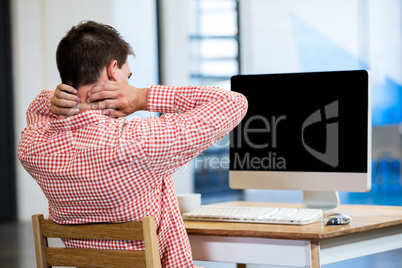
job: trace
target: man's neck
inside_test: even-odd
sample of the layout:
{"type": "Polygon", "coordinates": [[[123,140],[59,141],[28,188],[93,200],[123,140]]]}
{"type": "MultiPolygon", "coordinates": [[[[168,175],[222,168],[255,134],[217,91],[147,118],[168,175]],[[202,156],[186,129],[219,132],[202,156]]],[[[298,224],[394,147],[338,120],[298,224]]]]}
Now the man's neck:
{"type": "Polygon", "coordinates": [[[77,90],[78,91],[77,95],[80,99],[81,100],[80,103],[81,104],[80,113],[90,110],[94,110],[91,107],[90,103],[87,102],[88,96],[88,94],[93,87],[98,83],[105,82],[109,80],[107,73],[106,66],[102,71],[98,80],[95,84],[91,84],[79,87],[77,90]]]}
{"type": "Polygon", "coordinates": [[[77,95],[80,99],[80,103],[81,105],[80,109],[80,113],[90,110],[92,110],[90,103],[87,102],[88,97],[88,93],[93,86],[94,85],[87,85],[85,86],[81,86],[78,90],[77,95]]]}

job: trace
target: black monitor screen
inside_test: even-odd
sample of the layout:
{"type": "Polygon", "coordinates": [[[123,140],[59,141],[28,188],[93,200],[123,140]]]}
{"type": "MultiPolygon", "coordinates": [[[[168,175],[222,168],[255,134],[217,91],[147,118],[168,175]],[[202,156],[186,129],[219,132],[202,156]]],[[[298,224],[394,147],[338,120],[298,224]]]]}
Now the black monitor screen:
{"type": "Polygon", "coordinates": [[[240,124],[230,134],[230,170],[286,171],[327,172],[367,172],[369,101],[369,76],[368,71],[353,71],[252,75],[242,75],[231,77],[231,90],[244,94],[248,100],[248,112],[240,124]]]}

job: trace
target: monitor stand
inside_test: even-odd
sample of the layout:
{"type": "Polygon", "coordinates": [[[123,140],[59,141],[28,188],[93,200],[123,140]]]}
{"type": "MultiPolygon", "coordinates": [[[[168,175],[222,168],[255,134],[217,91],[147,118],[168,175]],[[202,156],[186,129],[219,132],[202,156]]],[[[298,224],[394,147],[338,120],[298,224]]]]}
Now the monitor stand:
{"type": "Polygon", "coordinates": [[[318,208],[323,210],[326,211],[336,210],[339,206],[340,202],[338,192],[336,191],[303,191],[304,203],[308,208],[318,208]]]}

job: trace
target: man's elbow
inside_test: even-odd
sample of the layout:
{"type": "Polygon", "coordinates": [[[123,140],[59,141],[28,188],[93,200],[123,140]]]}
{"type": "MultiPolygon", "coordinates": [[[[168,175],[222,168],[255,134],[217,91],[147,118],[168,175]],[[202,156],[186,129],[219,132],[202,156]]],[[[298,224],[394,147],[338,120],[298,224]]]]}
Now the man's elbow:
{"type": "Polygon", "coordinates": [[[248,101],[247,99],[243,94],[236,92],[236,97],[238,104],[238,105],[240,108],[244,117],[245,113],[246,114],[248,107],[248,101]]]}

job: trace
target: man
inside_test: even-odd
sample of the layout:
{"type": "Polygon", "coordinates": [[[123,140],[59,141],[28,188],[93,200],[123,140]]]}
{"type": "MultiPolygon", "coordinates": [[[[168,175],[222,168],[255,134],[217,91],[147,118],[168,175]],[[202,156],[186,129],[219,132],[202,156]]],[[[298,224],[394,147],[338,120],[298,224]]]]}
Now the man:
{"type": "MultiPolygon", "coordinates": [[[[24,167],[38,183],[49,201],[49,218],[57,223],[70,224],[97,222],[121,222],[141,220],[145,216],[154,216],[156,222],[162,267],[194,267],[187,235],[179,211],[171,175],[179,168],[228,133],[241,121],[247,110],[247,100],[237,93],[210,87],[184,87],[154,86],[144,89],[135,88],[127,83],[131,73],[127,63],[127,56],[133,53],[131,48],[112,27],[89,21],[72,28],[60,42],[57,51],[57,63],[62,82],[69,85],[59,85],[56,91],[44,91],[32,102],[27,111],[28,127],[23,131],[18,150],[18,157],[24,167]],[[120,117],[140,110],[166,113],[161,117],[127,120],[120,117]]],[[[67,247],[123,249],[134,250],[144,247],[141,243],[134,241],[111,241],[73,240],[64,240],[67,247]]]]}

